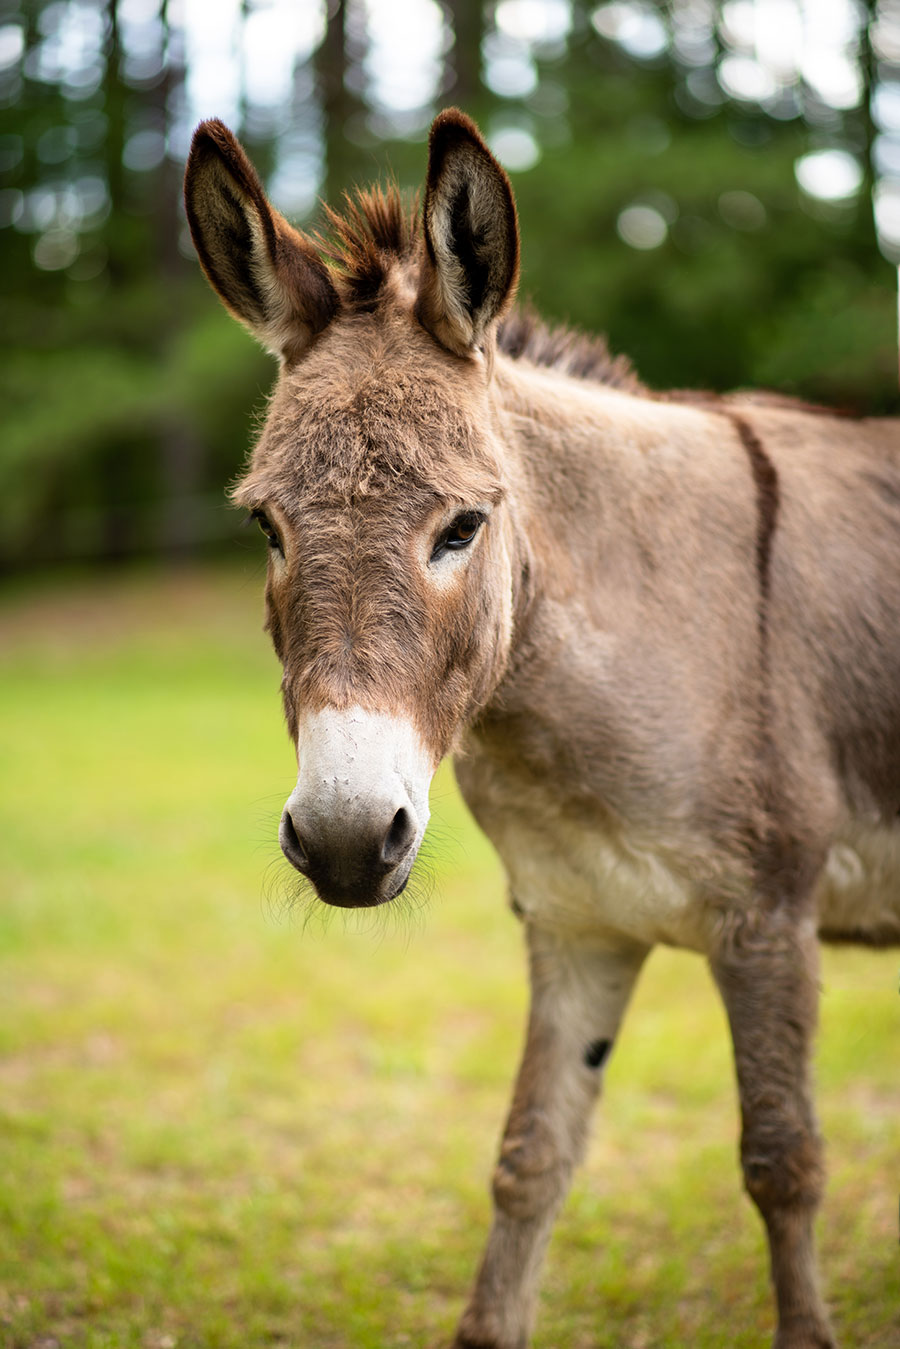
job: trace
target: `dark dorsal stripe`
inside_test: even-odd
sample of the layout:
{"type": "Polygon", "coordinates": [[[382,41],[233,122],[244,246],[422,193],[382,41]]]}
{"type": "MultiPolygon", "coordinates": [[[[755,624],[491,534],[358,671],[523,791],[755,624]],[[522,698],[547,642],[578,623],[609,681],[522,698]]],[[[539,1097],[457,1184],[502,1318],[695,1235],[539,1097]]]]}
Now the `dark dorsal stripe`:
{"type": "Polygon", "coordinates": [[[776,895],[783,884],[784,873],[791,868],[796,845],[782,822],[790,818],[790,807],[785,799],[781,780],[779,751],[774,739],[769,640],[769,620],[772,550],[780,503],[778,472],[753,427],[740,415],[730,409],[723,409],[737,430],[748,459],[756,491],[756,565],[758,589],[757,614],[759,641],[759,792],[764,818],[756,844],[754,871],[759,894],[776,895]]]}
{"type": "Polygon", "coordinates": [[[730,410],[723,409],[735,427],[747,454],[756,490],[757,519],[756,542],[756,565],[759,595],[759,625],[764,660],[766,653],[768,626],[768,614],[771,586],[771,560],[773,539],[776,527],[780,501],[778,476],[774,464],[766,452],[755,430],[743,417],[730,410]]]}

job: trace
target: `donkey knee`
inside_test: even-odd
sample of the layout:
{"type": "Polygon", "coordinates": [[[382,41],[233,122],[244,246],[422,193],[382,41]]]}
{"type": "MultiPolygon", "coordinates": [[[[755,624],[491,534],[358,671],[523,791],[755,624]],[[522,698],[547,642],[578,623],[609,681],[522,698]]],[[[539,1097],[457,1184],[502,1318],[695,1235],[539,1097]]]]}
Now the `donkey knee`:
{"type": "Polygon", "coordinates": [[[573,1162],[564,1156],[549,1123],[541,1114],[534,1113],[510,1122],[493,1176],[492,1190],[496,1207],[513,1219],[524,1220],[538,1217],[554,1206],[564,1196],[573,1162]]]}
{"type": "Polygon", "coordinates": [[[764,1216],[789,1207],[815,1207],[820,1202],[824,1186],[824,1166],[821,1140],[813,1129],[783,1124],[772,1124],[765,1128],[746,1127],[742,1141],[741,1159],[746,1190],[764,1216]]]}

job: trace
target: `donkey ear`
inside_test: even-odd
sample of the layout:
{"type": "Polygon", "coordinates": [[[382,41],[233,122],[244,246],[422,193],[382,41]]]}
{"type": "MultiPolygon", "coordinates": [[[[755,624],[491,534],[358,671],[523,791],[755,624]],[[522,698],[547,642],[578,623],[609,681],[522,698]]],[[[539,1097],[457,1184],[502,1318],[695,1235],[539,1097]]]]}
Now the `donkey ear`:
{"type": "Polygon", "coordinates": [[[458,354],[467,354],[480,344],[491,322],[501,314],[513,296],[518,278],[519,244],[514,198],[507,175],[489,151],[472,120],[457,109],[447,109],[432,124],[424,209],[425,252],[417,312],[420,321],[442,344],[458,354]]]}
{"type": "Polygon", "coordinates": [[[206,276],[228,309],[253,332],[274,355],[294,361],[337,312],[339,301],[326,269],[310,243],[269,205],[255,170],[237,140],[220,120],[202,121],[194,135],[185,173],[185,207],[193,241],[206,276]]]}

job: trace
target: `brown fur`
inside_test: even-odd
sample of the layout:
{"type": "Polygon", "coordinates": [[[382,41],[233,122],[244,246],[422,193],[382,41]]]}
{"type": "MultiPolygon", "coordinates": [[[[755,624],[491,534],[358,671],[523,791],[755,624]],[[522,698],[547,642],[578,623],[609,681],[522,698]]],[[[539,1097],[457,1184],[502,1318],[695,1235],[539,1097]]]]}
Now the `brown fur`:
{"type": "Polygon", "coordinates": [[[900,941],[900,573],[900,438],[895,421],[851,420],[769,396],[651,395],[603,343],[544,325],[529,312],[509,312],[518,273],[518,238],[510,185],[468,118],[450,110],[434,126],[421,225],[395,192],[362,194],[330,218],[330,243],[285,234],[228,132],[198,132],[186,188],[201,259],[224,300],[282,356],[282,374],[236,502],[266,512],[277,540],[267,582],[268,627],[284,667],[283,698],[292,737],[311,712],[358,707],[412,723],[433,762],[455,749],[461,790],[505,861],[531,953],[532,1005],[528,1037],[495,1183],[495,1222],[455,1345],[523,1349],[533,1316],[541,1255],[584,1139],[602,1065],[585,1050],[612,1041],[646,951],[659,941],[706,953],[732,1023],[742,1114],[744,1179],[769,1232],[781,1349],[810,1349],[834,1344],[816,1279],[811,1225],[824,1174],[807,1073],[816,1012],[816,925],[832,938],[900,941]],[[486,521],[451,565],[435,561],[448,520],[476,509],[486,521]],[[870,879],[870,893],[837,865],[848,849],[870,879]]]}

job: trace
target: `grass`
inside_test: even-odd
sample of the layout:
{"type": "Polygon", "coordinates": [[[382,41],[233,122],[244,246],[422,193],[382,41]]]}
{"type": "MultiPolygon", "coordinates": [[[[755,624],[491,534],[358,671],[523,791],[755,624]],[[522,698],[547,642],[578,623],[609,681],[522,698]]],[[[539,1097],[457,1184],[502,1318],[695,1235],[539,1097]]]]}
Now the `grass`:
{"type": "MultiPolygon", "coordinates": [[[[296,770],[279,715],[278,670],[260,630],[261,579],[250,570],[116,576],[18,586],[0,603],[0,831],[5,859],[0,908],[0,1344],[13,1349],[77,1346],[147,1349],[379,1349],[448,1343],[488,1222],[487,1182],[520,1042],[526,991],[518,925],[505,911],[501,871],[442,770],[432,801],[441,835],[430,906],[394,927],[351,922],[305,925],[279,900],[276,822],[296,770]]],[[[739,1189],[732,1071],[724,1018],[700,959],[662,951],[652,956],[610,1068],[590,1154],[553,1238],[542,1300],[536,1348],[759,1346],[772,1322],[760,1223],[739,1189]]],[[[897,1209],[900,1167],[898,954],[826,951],[818,1079],[832,1177],[819,1228],[823,1265],[841,1343],[852,1348],[900,1343],[897,1209]]]]}

